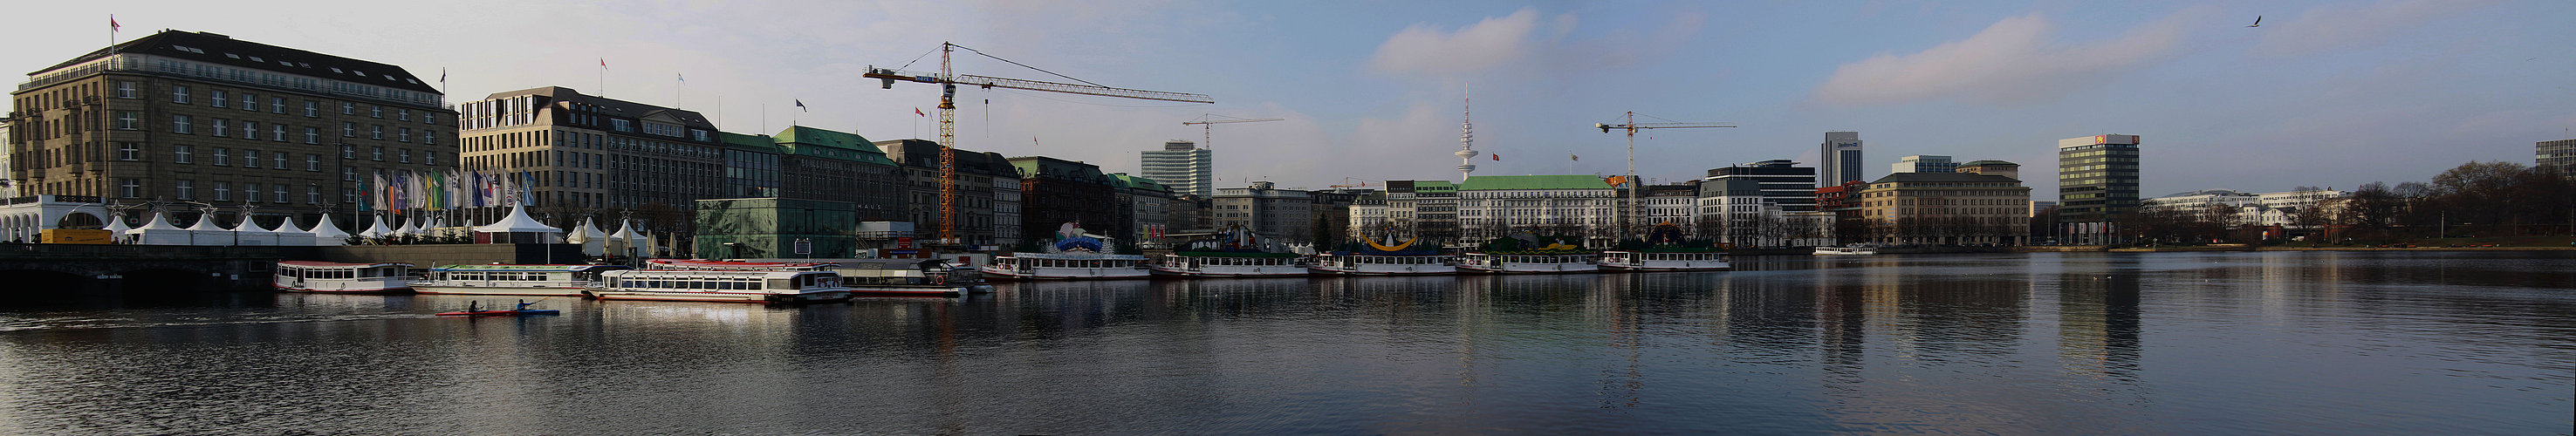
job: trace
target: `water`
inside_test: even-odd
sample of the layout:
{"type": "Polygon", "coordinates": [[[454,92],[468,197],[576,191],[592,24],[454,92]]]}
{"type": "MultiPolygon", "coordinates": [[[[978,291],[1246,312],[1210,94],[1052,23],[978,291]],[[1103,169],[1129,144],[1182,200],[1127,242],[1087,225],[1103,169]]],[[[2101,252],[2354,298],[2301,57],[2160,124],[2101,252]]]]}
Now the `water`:
{"type": "Polygon", "coordinates": [[[564,316],[473,320],[430,316],[478,299],[465,296],[359,296],[244,293],[26,305],[0,310],[0,433],[648,434],[653,433],[1195,433],[1818,433],[1851,432],[2036,433],[2566,434],[2576,419],[2576,253],[2276,253],[2039,254],[1746,259],[1740,272],[1536,276],[1084,282],[1013,285],[974,299],[862,299],[853,303],[780,308],[710,303],[543,301],[564,316]]]}

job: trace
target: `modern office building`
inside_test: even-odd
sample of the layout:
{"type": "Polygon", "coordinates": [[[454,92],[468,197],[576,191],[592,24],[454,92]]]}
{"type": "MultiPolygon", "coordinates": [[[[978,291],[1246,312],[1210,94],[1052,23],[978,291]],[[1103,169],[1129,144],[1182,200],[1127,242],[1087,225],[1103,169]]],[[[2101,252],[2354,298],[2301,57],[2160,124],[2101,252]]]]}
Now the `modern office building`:
{"type": "Polygon", "coordinates": [[[1863,143],[1858,137],[1857,132],[1825,132],[1825,140],[1820,147],[1820,162],[1818,168],[1822,169],[1821,176],[1814,183],[1813,187],[1834,186],[1847,182],[1866,181],[1865,176],[1862,172],[1863,152],[1863,143]]]}
{"type": "Polygon", "coordinates": [[[2027,213],[2031,190],[2019,180],[2007,176],[1961,172],[1899,172],[1874,180],[1857,194],[1862,219],[1872,222],[1875,232],[1868,238],[1878,242],[1925,244],[1995,244],[2018,245],[2027,243],[2028,228],[2027,213]]]}
{"type": "Polygon", "coordinates": [[[13,91],[6,123],[9,176],[18,196],[59,195],[98,197],[109,203],[150,204],[181,219],[193,219],[200,207],[215,206],[220,223],[237,223],[241,211],[253,211],[262,226],[277,227],[283,218],[294,218],[294,226],[308,226],[326,210],[337,210],[345,227],[374,174],[427,174],[455,168],[458,119],[436,87],[393,65],[235,39],[216,33],[167,30],[84,54],[33,73],[13,91]]]}
{"type": "MultiPolygon", "coordinates": [[[[1697,184],[1699,209],[1693,234],[1713,238],[1720,243],[1736,247],[1776,247],[1828,245],[1832,243],[1834,212],[1813,211],[1815,197],[1811,194],[1799,203],[1812,210],[1791,211],[1780,201],[1778,188],[1789,180],[1765,180],[1756,176],[1732,175],[1724,178],[1713,178],[1697,184]]],[[[1794,186],[1806,187],[1809,182],[1799,180],[1794,186]]],[[[1812,192],[1812,187],[1801,192],[1812,192]]]]}
{"type": "MultiPolygon", "coordinates": [[[[632,218],[653,234],[672,238],[665,244],[688,244],[699,199],[731,198],[728,188],[785,191],[788,176],[783,154],[773,158],[755,157],[759,152],[727,154],[733,147],[701,113],[593,96],[560,86],[495,93],[461,106],[463,157],[460,162],[465,172],[520,181],[511,187],[526,193],[528,211],[559,227],[590,214],[632,218]],[[761,180],[751,187],[732,187],[726,167],[739,166],[762,174],[742,178],[761,180]]],[[[477,222],[490,222],[508,211],[504,204],[472,210],[477,222]]],[[[663,245],[684,254],[694,247],[663,245]]]]}
{"type": "MultiPolygon", "coordinates": [[[[956,194],[954,208],[959,224],[955,230],[968,246],[1007,247],[1021,240],[1020,196],[1021,182],[1018,171],[1007,157],[998,153],[954,150],[956,194]]],[[[934,238],[940,222],[938,200],[940,186],[938,163],[939,143],[922,139],[900,139],[873,143],[888,157],[901,165],[906,176],[905,220],[917,223],[917,231],[934,238]]]]}
{"type": "Polygon", "coordinates": [[[1170,188],[1173,193],[1198,195],[1203,197],[1213,195],[1213,166],[1212,151],[1197,147],[1194,142],[1185,140],[1173,140],[1165,142],[1163,150],[1150,150],[1141,152],[1141,177],[1155,180],[1170,188]]]}
{"type": "Polygon", "coordinates": [[[1704,182],[1713,183],[1734,180],[1750,180],[1757,184],[1764,201],[1777,205],[1785,212],[1810,212],[1815,210],[1814,190],[1816,186],[1817,168],[1797,166],[1795,162],[1785,159],[1777,159],[1709,169],[1704,182]]]}
{"type": "Polygon", "coordinates": [[[1940,173],[1955,172],[1958,164],[1952,160],[1952,156],[1926,155],[1914,155],[1901,157],[1899,162],[1891,165],[1891,173],[1931,172],[1940,173]]]}
{"type": "Polygon", "coordinates": [[[2065,139],[2058,143],[2060,203],[2058,221],[2067,228],[2059,230],[2072,244],[2099,244],[2115,242],[2118,233],[2115,223],[2118,218],[2134,213],[2140,205],[2140,136],[2109,134],[2065,139]]]}
{"type": "Polygon", "coordinates": [[[2576,139],[2541,141],[2536,143],[2535,167],[2548,168],[2553,168],[2563,174],[2576,175],[2576,139]]]}

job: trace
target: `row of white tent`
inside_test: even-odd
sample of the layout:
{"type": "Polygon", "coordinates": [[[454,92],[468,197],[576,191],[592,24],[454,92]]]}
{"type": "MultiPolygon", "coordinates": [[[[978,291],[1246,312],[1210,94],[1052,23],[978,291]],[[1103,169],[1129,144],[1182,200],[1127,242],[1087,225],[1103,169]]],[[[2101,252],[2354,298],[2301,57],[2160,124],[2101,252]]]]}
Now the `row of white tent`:
{"type": "MultiPolygon", "coordinates": [[[[127,227],[122,220],[111,220],[106,229],[127,244],[161,245],[332,246],[344,245],[350,234],[342,230],[326,215],[308,228],[298,229],[290,219],[282,220],[276,228],[267,228],[244,216],[239,224],[228,228],[216,223],[213,214],[201,215],[192,226],[179,227],[157,212],[140,227],[127,227]]],[[[491,225],[478,226],[466,225],[475,233],[534,233],[546,242],[581,244],[586,255],[597,256],[612,253],[651,253],[654,246],[648,234],[633,229],[630,223],[623,223],[616,233],[604,233],[586,218],[569,236],[561,229],[546,225],[528,216],[522,208],[514,207],[510,215],[491,225]]],[[[426,220],[402,219],[399,226],[388,228],[384,217],[378,216],[368,228],[354,235],[369,238],[411,235],[455,235],[461,228],[445,226],[443,219],[433,218],[426,220]]]]}

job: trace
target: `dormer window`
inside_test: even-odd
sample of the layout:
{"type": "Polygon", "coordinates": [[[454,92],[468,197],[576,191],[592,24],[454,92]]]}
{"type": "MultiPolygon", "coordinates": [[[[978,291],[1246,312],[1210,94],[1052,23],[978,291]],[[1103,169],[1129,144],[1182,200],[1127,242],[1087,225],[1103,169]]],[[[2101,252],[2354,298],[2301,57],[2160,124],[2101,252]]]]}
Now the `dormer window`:
{"type": "Polygon", "coordinates": [[[226,53],[224,54],[227,58],[236,59],[241,59],[241,56],[233,53],[226,53]]]}
{"type": "Polygon", "coordinates": [[[342,69],[335,67],[329,69],[335,73],[345,73],[342,69]]]}
{"type": "Polygon", "coordinates": [[[252,56],[248,59],[255,62],[266,62],[263,58],[256,56],[252,56]]]}

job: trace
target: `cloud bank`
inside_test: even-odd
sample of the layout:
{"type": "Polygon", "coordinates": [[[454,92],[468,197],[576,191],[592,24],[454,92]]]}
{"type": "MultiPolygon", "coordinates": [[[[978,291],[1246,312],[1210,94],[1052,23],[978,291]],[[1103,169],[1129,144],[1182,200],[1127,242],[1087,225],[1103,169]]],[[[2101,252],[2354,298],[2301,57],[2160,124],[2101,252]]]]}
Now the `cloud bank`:
{"type": "Polygon", "coordinates": [[[1849,106],[1879,105],[1938,98],[1952,98],[1997,105],[2017,105],[2047,101],[2106,81],[2127,69],[2139,67],[2173,52],[2184,38],[2183,23],[2205,14],[2189,9],[2159,21],[2135,27],[2115,39],[2075,44],[2059,42],[2053,36],[2057,25],[2038,13],[2004,19],[1965,39],[1944,43],[1921,52],[1906,55],[1882,54],[1842,66],[1814,92],[1814,99],[1830,105],[1849,106]]]}

